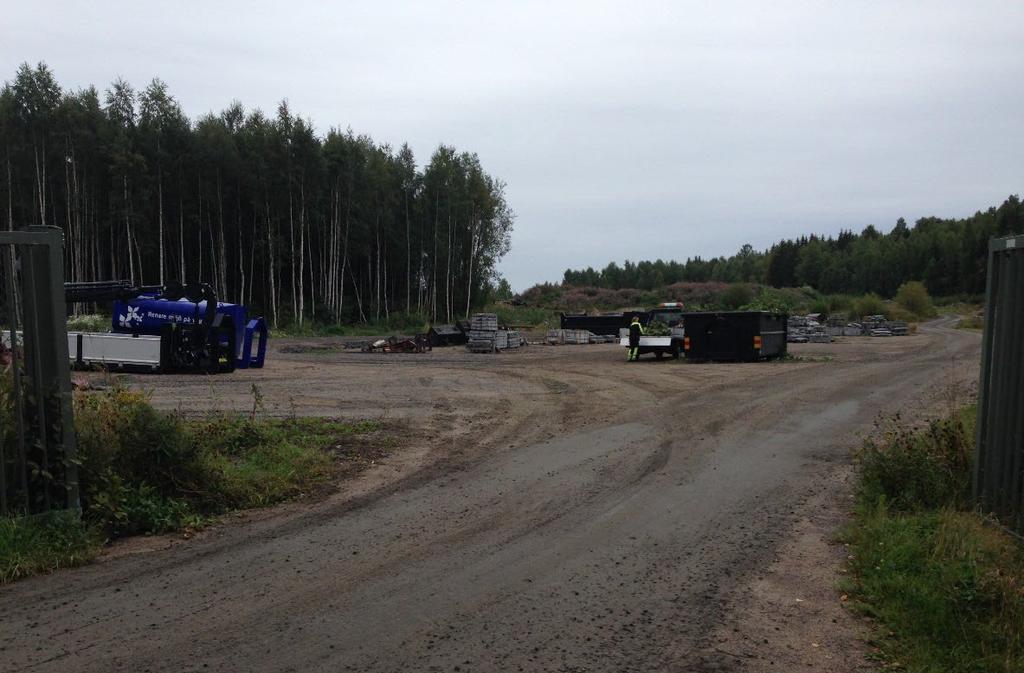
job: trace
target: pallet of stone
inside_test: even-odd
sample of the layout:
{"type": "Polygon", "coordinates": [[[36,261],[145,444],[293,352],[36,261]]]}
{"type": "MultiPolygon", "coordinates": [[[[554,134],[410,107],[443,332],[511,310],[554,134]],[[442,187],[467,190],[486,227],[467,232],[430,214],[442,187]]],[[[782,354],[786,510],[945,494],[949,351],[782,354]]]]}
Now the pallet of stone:
{"type": "Polygon", "coordinates": [[[493,353],[495,350],[495,339],[470,339],[467,343],[467,348],[470,352],[479,353],[493,353]]]}
{"type": "Polygon", "coordinates": [[[591,333],[587,330],[565,330],[566,332],[565,343],[577,345],[582,345],[591,343],[591,333]]]}
{"type": "Polygon", "coordinates": [[[495,350],[504,350],[508,348],[508,331],[500,330],[495,334],[494,345],[495,350]]]}
{"type": "Polygon", "coordinates": [[[517,330],[510,330],[508,333],[508,342],[507,347],[510,349],[518,349],[521,345],[522,340],[520,334],[517,330]]]}
{"type": "Polygon", "coordinates": [[[909,323],[902,321],[891,321],[887,324],[893,336],[905,336],[909,334],[909,323]]]}
{"type": "Polygon", "coordinates": [[[498,329],[498,319],[496,314],[478,313],[471,316],[470,327],[470,331],[485,331],[496,332],[498,329]]]}

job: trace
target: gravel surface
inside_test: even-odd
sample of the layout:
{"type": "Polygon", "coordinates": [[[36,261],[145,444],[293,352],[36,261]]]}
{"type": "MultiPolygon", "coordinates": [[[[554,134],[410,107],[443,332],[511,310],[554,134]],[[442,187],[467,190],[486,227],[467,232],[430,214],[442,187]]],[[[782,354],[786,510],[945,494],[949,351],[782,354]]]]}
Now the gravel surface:
{"type": "Polygon", "coordinates": [[[191,413],[252,406],[250,385],[259,385],[270,413],[385,418],[402,436],[396,457],[323,500],[293,503],[149,553],[118,554],[88,567],[23,581],[0,590],[0,671],[720,671],[865,670],[859,623],[842,609],[835,588],[843,552],[829,539],[849,502],[850,451],[882,412],[917,417],[963,398],[976,378],[980,338],[941,319],[904,338],[855,339],[793,347],[797,360],[752,364],[625,363],[624,349],[613,346],[532,347],[516,353],[478,356],[451,348],[421,355],[363,354],[328,347],[284,354],[276,343],[266,369],[214,377],[131,377],[152,391],[156,405],[191,413]]]}

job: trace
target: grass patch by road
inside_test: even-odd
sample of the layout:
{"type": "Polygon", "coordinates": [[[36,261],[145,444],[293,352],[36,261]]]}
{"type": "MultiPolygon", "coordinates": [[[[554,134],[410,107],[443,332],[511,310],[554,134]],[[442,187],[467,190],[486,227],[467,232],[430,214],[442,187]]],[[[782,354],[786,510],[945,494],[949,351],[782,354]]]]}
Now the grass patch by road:
{"type": "Polygon", "coordinates": [[[896,425],[880,440],[867,443],[860,457],[859,501],[853,523],[844,534],[850,549],[851,582],[846,588],[855,607],[877,622],[875,646],[888,669],[915,672],[971,673],[1024,671],[1024,546],[970,509],[970,476],[973,457],[975,410],[971,408],[918,430],[905,430],[896,425]]]}
{"type": "Polygon", "coordinates": [[[116,385],[105,391],[77,394],[74,404],[79,456],[79,476],[82,510],[81,519],[70,513],[40,517],[0,519],[0,582],[85,562],[94,555],[106,540],[118,537],[198,528],[225,512],[270,505],[321,488],[342,475],[359,471],[384,455],[388,447],[377,422],[347,422],[315,418],[271,419],[262,416],[258,394],[251,415],[213,413],[195,420],[155,410],[144,393],[116,385]]]}
{"type": "Polygon", "coordinates": [[[102,539],[96,530],[73,512],[54,512],[47,515],[18,518],[0,518],[0,585],[31,575],[83,564],[92,559],[101,547],[102,539]]]}

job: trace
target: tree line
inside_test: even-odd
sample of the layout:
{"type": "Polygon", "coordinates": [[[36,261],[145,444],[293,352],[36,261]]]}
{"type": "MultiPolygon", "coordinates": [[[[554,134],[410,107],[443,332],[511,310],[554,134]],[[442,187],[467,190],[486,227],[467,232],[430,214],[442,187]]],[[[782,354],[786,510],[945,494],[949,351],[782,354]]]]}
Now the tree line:
{"type": "Polygon", "coordinates": [[[635,262],[627,261],[621,267],[614,261],[602,269],[565,270],[563,283],[572,286],[616,289],[635,288],[650,290],[681,282],[754,282],[777,287],[811,287],[824,293],[857,295],[871,293],[891,298],[900,286],[909,281],[922,281],[933,296],[980,295],[985,289],[988,240],[992,237],[1024,232],[1024,205],[1017,196],[1010,196],[1002,204],[964,219],[921,218],[911,228],[902,217],[887,234],[868,224],[858,235],[846,229],[833,238],[813,235],[778,242],[765,251],[757,251],[745,244],[735,256],[708,259],[694,257],[682,262],[660,260],[635,262]]]}
{"type": "Polygon", "coordinates": [[[45,62],[33,67],[23,63],[0,91],[0,202],[8,230],[38,224],[62,227],[65,235],[65,278],[74,281],[125,279],[142,284],[163,284],[171,280],[210,282],[223,300],[245,303],[279,323],[381,321],[404,313],[451,321],[483,303],[496,279],[495,264],[509,250],[514,214],[506,200],[503,182],[485,172],[477,155],[440,144],[422,170],[407,143],[396,149],[349,130],[331,128],[323,138],[283,100],[272,117],[234,102],[221,112],[190,119],[162,80],[154,79],[140,92],[119,78],[102,94],[93,86],[76,91],[63,90],[45,62]]]}

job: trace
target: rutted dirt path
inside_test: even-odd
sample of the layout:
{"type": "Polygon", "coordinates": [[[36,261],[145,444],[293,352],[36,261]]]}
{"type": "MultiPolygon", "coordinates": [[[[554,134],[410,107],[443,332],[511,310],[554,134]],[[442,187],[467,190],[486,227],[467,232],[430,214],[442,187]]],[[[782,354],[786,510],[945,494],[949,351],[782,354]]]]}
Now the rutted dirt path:
{"type": "Polygon", "coordinates": [[[626,364],[618,347],[540,348],[493,357],[439,350],[423,356],[379,356],[340,352],[276,355],[265,370],[212,378],[176,377],[145,379],[160,406],[200,412],[209,406],[250,408],[249,385],[258,384],[271,412],[388,418],[408,429],[405,457],[366,476],[355,489],[318,503],[293,506],[161,552],[118,559],[13,585],[0,591],[0,666],[3,670],[124,671],[545,671],[860,670],[863,663],[852,620],[834,606],[802,613],[783,595],[796,583],[815,583],[812,599],[828,601],[832,551],[824,539],[831,511],[841,517],[850,450],[880,412],[934,409],[937,391],[976,372],[979,338],[938,320],[913,337],[857,340],[795,348],[804,360],[764,364],[698,365],[673,362],[626,364]],[[824,616],[837,619],[835,631],[813,626],[824,616]]]}

